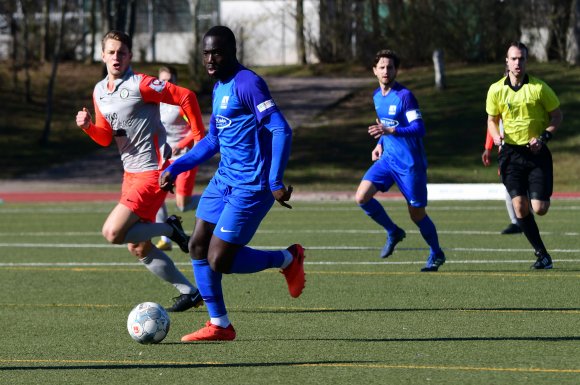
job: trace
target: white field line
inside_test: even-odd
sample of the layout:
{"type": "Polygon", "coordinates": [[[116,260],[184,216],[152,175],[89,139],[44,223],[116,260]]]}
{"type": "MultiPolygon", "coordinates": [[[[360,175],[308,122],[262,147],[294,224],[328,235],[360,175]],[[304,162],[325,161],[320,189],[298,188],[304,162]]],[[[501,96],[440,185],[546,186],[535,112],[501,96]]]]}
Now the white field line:
{"type": "MultiPolygon", "coordinates": [[[[363,229],[311,229],[291,230],[285,229],[283,230],[258,230],[257,234],[278,234],[282,233],[287,234],[385,234],[384,229],[375,229],[371,230],[363,229]]],[[[38,231],[40,232],[0,232],[0,237],[30,236],[65,237],[88,236],[101,236],[101,233],[96,231],[75,232],[38,231]]],[[[499,235],[499,231],[460,230],[438,230],[438,234],[461,235],[499,235]]],[[[542,231],[541,235],[553,235],[576,236],[580,235],[580,232],[571,232],[559,233],[547,231],[542,231]]],[[[419,234],[419,230],[405,230],[409,234],[419,234]]]]}
{"type": "MultiPolygon", "coordinates": [[[[138,262],[88,262],[84,263],[80,262],[50,262],[46,263],[40,262],[31,262],[29,263],[24,262],[20,263],[0,263],[0,268],[7,267],[64,267],[77,268],[100,267],[140,267],[142,264],[138,262]]],[[[312,262],[304,261],[305,265],[383,265],[423,265],[425,261],[318,261],[312,262]]],[[[503,264],[530,264],[530,259],[524,260],[447,260],[446,264],[492,264],[496,265],[503,264]]],[[[564,263],[580,263],[580,259],[554,259],[553,262],[564,263]]],[[[191,264],[186,262],[174,262],[178,266],[191,266],[191,264]]]]}
{"type": "MultiPolygon", "coordinates": [[[[19,214],[35,214],[45,213],[68,214],[109,213],[111,208],[89,207],[72,207],[68,207],[0,207],[0,214],[4,213],[19,214]]],[[[355,203],[348,205],[335,201],[313,201],[308,203],[316,203],[317,207],[306,207],[298,205],[293,206],[292,211],[316,212],[320,211],[329,212],[333,212],[358,211],[362,213],[362,210],[355,203]]],[[[485,202],[487,203],[479,205],[443,206],[428,206],[426,211],[459,211],[464,212],[483,211],[487,212],[492,211],[505,211],[505,204],[499,202],[495,203],[485,202]]],[[[580,205],[564,205],[560,206],[554,202],[550,208],[550,212],[557,211],[580,211],[580,205]]],[[[407,211],[406,205],[388,205],[388,211],[407,211]]],[[[284,211],[288,209],[274,206],[271,210],[280,211],[284,211]]]]}
{"type": "MultiPolygon", "coordinates": [[[[15,248],[78,248],[82,249],[93,248],[125,248],[126,245],[92,244],[54,243],[0,243],[0,247],[15,248]]],[[[443,249],[444,251],[463,252],[500,252],[504,253],[515,252],[530,252],[529,248],[518,249],[508,248],[473,248],[452,247],[443,249]]],[[[382,247],[352,246],[338,246],[305,246],[305,250],[330,250],[345,251],[378,250],[382,247]]],[[[258,249],[269,250],[282,250],[287,248],[287,245],[281,246],[273,246],[251,245],[248,246],[258,249]]],[[[550,252],[557,253],[580,253],[580,249],[550,249],[550,252]]],[[[399,247],[396,249],[400,251],[423,250],[429,250],[426,248],[412,248],[399,247]]]]}

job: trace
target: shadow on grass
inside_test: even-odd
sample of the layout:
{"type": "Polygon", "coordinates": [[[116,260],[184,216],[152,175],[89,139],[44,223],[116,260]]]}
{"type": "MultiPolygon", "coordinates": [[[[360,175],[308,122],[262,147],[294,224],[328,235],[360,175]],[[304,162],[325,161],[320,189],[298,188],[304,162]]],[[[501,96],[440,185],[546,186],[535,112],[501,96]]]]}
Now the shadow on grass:
{"type": "Polygon", "coordinates": [[[319,361],[287,362],[249,363],[190,363],[186,362],[182,363],[161,363],[127,364],[121,362],[117,365],[111,364],[102,365],[96,364],[86,365],[74,365],[74,362],[69,365],[57,365],[45,366],[23,365],[7,367],[0,367],[0,372],[5,371],[23,371],[34,370],[38,371],[61,370],[115,370],[138,369],[189,369],[212,368],[225,368],[278,367],[313,366],[320,365],[324,366],[341,365],[365,365],[377,363],[377,361],[319,361]]]}
{"type": "Polygon", "coordinates": [[[386,312],[390,313],[397,312],[435,312],[458,311],[464,311],[468,312],[472,311],[485,312],[542,312],[550,311],[559,312],[580,312],[580,308],[557,308],[535,307],[504,307],[490,308],[486,307],[476,308],[469,308],[459,307],[457,308],[371,308],[349,309],[341,309],[337,308],[333,309],[266,309],[249,310],[239,309],[232,311],[239,313],[256,313],[263,314],[272,313],[276,314],[283,313],[348,313],[381,312],[386,312]]]}

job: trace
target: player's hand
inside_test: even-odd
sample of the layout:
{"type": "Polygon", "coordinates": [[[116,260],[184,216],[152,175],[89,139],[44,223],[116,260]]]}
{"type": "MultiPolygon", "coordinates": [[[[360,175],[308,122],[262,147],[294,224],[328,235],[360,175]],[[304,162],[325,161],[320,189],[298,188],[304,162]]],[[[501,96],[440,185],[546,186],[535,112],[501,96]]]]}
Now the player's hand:
{"type": "Polygon", "coordinates": [[[385,126],[381,123],[379,119],[376,119],[376,124],[368,127],[368,133],[373,137],[376,139],[380,138],[383,135],[389,135],[394,133],[394,127],[389,127],[385,126]]]}
{"type": "Polygon", "coordinates": [[[373,149],[371,154],[372,160],[373,161],[379,160],[382,154],[382,146],[377,144],[377,146],[373,149]]]}
{"type": "Polygon", "coordinates": [[[502,146],[503,142],[503,136],[499,135],[497,137],[493,137],[493,141],[496,146],[502,146]]]}
{"type": "Polygon", "coordinates": [[[86,107],[85,108],[84,106],[82,110],[77,112],[76,119],[76,125],[83,129],[88,129],[90,125],[92,118],[90,114],[90,113],[86,107]]]}
{"type": "Polygon", "coordinates": [[[292,206],[287,203],[286,202],[290,200],[293,191],[293,187],[289,184],[288,188],[285,187],[272,192],[273,195],[276,201],[281,205],[287,208],[292,209],[292,206]]]}
{"type": "Polygon", "coordinates": [[[541,141],[534,137],[529,141],[528,146],[530,148],[531,152],[535,154],[539,152],[541,149],[543,145],[542,141],[541,141]]]}
{"type": "Polygon", "coordinates": [[[159,179],[159,185],[162,190],[174,193],[174,183],[172,179],[172,176],[170,172],[166,170],[165,170],[160,174],[159,179]]]}
{"type": "Polygon", "coordinates": [[[484,165],[485,167],[490,166],[491,162],[491,151],[487,149],[486,148],[482,154],[481,158],[484,165]]]}

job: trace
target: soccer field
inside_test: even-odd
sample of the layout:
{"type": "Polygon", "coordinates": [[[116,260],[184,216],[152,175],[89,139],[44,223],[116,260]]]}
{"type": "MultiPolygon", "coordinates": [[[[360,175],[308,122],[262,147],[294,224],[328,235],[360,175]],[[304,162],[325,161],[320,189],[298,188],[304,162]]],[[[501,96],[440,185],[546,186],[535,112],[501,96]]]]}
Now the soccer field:
{"type": "MultiPolygon", "coordinates": [[[[448,262],[436,273],[419,273],[429,251],[401,201],[383,201],[394,220],[408,233],[391,258],[382,261],[377,256],[386,236],[353,202],[294,202],[292,211],[275,205],[250,244],[258,248],[279,249],[298,242],[306,246],[306,288],[301,298],[291,299],[282,275],[275,270],[249,275],[228,275],[223,278],[224,294],[237,335],[236,341],[182,344],[179,337],[201,327],[208,318],[205,308],[171,315],[171,329],[166,339],[158,345],[139,345],[130,338],[126,329],[126,317],[135,304],[151,300],[168,307],[176,291],[152,275],[131,257],[125,247],[107,245],[99,230],[113,203],[7,204],[0,205],[0,323],[3,332],[0,353],[0,384],[291,384],[580,384],[580,200],[554,200],[549,215],[536,218],[554,262],[553,271],[530,271],[534,256],[524,235],[499,235],[508,222],[503,201],[435,201],[427,209],[437,228],[448,262]]],[[[169,253],[187,277],[193,277],[188,256],[175,249],[169,253]]],[[[187,213],[184,224],[187,230],[193,230],[193,214],[187,213]]]]}

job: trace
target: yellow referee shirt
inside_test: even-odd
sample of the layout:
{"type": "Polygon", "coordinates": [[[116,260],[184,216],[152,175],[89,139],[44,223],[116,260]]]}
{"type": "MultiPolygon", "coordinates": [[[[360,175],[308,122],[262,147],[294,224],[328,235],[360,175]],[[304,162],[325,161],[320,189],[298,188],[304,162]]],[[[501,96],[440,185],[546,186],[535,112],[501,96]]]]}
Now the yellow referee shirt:
{"type": "Polygon", "coordinates": [[[521,145],[527,145],[531,138],[539,136],[548,126],[550,118],[548,113],[558,108],[560,104],[559,100],[554,92],[546,83],[535,77],[526,75],[522,86],[515,92],[511,87],[507,76],[490,86],[487,94],[486,105],[486,111],[488,115],[495,116],[500,115],[504,126],[504,142],[508,144],[521,145]]]}

